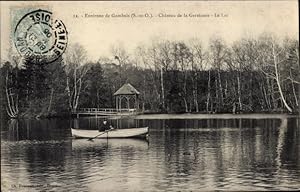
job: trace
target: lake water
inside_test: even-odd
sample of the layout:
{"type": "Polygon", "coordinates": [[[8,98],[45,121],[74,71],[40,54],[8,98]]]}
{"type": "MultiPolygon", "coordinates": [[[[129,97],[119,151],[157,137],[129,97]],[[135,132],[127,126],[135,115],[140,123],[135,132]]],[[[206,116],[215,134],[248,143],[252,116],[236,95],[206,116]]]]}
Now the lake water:
{"type": "Polygon", "coordinates": [[[8,191],[99,191],[196,191],[219,190],[300,190],[300,119],[294,118],[270,119],[140,119],[118,119],[108,120],[117,128],[149,126],[149,140],[124,139],[100,140],[89,141],[85,139],[72,140],[70,127],[79,127],[89,129],[96,129],[101,122],[101,118],[60,119],[40,120],[11,120],[2,123],[1,136],[1,191],[8,191]]]}

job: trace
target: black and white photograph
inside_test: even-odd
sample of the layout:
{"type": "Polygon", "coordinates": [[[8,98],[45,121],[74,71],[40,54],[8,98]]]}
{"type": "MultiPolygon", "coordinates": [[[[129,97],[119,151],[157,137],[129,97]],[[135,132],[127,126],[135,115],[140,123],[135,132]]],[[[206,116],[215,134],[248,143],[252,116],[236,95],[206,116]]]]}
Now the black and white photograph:
{"type": "Polygon", "coordinates": [[[300,74],[299,51],[299,4],[298,0],[232,1],[227,0],[207,1],[80,1],[0,1],[0,8],[0,113],[1,147],[1,191],[6,192],[78,192],[189,191],[300,191],[300,74]]]}

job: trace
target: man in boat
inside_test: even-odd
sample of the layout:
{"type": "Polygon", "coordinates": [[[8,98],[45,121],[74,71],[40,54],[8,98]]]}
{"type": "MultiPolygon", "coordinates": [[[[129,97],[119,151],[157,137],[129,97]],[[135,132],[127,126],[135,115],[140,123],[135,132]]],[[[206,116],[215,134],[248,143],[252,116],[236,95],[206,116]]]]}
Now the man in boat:
{"type": "Polygon", "coordinates": [[[111,129],[114,129],[111,124],[110,125],[106,119],[105,119],[102,124],[99,128],[99,132],[103,132],[111,129]]]}

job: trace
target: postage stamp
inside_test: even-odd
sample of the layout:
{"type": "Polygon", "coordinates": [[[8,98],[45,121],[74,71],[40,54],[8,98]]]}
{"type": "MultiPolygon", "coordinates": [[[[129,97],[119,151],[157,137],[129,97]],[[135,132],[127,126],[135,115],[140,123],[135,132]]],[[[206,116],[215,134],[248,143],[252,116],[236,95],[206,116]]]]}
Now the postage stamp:
{"type": "Polygon", "coordinates": [[[39,9],[30,12],[24,15],[17,23],[15,27],[13,40],[16,48],[18,52],[22,57],[27,58],[32,58],[34,62],[43,62],[50,63],[54,61],[62,55],[66,49],[68,41],[68,33],[64,24],[61,20],[53,18],[52,12],[45,10],[39,9]]]}

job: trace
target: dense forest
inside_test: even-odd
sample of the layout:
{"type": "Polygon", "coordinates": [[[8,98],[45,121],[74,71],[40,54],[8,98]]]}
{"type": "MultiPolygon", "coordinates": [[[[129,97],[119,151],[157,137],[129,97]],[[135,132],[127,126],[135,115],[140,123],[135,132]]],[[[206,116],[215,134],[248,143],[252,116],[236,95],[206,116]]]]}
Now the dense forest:
{"type": "Polygon", "coordinates": [[[69,45],[63,56],[51,63],[37,63],[31,58],[23,59],[18,56],[12,55],[8,61],[1,61],[1,111],[11,118],[24,117],[45,117],[66,115],[82,107],[112,108],[116,105],[113,93],[125,83],[131,83],[140,93],[139,98],[140,110],[144,112],[175,113],[180,112],[229,113],[280,112],[297,113],[300,109],[300,75],[299,52],[299,40],[290,38],[278,39],[270,34],[264,34],[256,38],[243,38],[229,45],[222,38],[211,38],[206,48],[200,40],[194,39],[187,42],[179,41],[155,40],[151,44],[138,46],[133,53],[129,54],[124,48],[116,46],[111,51],[111,58],[101,58],[96,62],[90,62],[87,58],[87,53],[84,47],[78,44],[69,45]]]}

